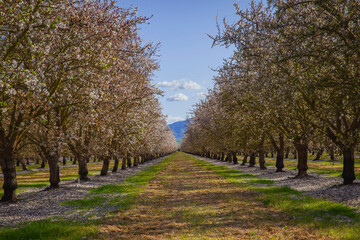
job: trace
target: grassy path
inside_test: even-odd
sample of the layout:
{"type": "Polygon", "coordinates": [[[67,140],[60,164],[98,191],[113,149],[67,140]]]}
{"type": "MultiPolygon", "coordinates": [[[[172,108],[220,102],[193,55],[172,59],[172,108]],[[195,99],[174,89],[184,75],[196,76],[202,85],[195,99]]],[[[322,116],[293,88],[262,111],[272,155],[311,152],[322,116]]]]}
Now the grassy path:
{"type": "Polygon", "coordinates": [[[136,206],[126,211],[121,211],[116,215],[105,222],[101,228],[99,237],[109,239],[330,239],[315,234],[314,229],[297,224],[288,216],[280,211],[265,205],[260,197],[260,193],[249,189],[240,187],[226,180],[207,168],[205,165],[191,157],[182,153],[176,153],[169,165],[157,178],[151,182],[143,193],[139,195],[136,206]]]}
{"type": "Polygon", "coordinates": [[[359,239],[360,233],[360,214],[354,209],[341,204],[320,199],[313,199],[287,187],[279,187],[273,186],[272,181],[258,178],[252,174],[242,173],[224,166],[214,165],[209,162],[197,159],[186,154],[177,152],[158,163],[150,166],[118,183],[113,183],[90,189],[83,199],[68,201],[62,203],[71,207],[72,211],[80,212],[95,209],[102,209],[106,216],[95,219],[88,218],[73,221],[51,218],[39,221],[33,221],[10,228],[0,228],[0,239],[18,240],[23,239],[146,239],[349,239],[359,239]]]}

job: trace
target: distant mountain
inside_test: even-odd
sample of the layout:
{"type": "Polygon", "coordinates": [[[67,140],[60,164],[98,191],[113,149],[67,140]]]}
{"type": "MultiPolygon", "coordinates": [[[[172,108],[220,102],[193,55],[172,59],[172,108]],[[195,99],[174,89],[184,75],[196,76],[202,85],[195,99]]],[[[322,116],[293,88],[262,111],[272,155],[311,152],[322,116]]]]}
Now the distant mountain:
{"type": "Polygon", "coordinates": [[[186,129],[187,123],[187,121],[179,121],[168,125],[172,131],[175,137],[177,142],[181,142],[182,138],[184,137],[184,133],[186,129]]]}

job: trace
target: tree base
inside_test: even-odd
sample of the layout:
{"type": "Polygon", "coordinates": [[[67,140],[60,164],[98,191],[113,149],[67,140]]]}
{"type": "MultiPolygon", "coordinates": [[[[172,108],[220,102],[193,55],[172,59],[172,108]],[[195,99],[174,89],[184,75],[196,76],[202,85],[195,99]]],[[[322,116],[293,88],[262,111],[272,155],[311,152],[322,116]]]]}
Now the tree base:
{"type": "Polygon", "coordinates": [[[343,183],[344,185],[348,185],[353,184],[354,179],[352,178],[343,178],[343,183]]]}
{"type": "Polygon", "coordinates": [[[80,177],[80,180],[83,181],[90,181],[91,179],[90,178],[86,176],[87,177],[80,177]]]}
{"type": "Polygon", "coordinates": [[[57,183],[58,184],[53,184],[48,187],[50,189],[54,189],[59,188],[59,184],[57,183]]]}
{"type": "Polygon", "coordinates": [[[0,200],[1,203],[13,203],[17,202],[17,197],[15,196],[8,198],[10,197],[7,197],[3,196],[0,200]]]}
{"type": "Polygon", "coordinates": [[[299,173],[294,177],[299,179],[300,177],[300,179],[303,178],[309,177],[309,175],[305,172],[301,172],[303,173],[299,173]]]}

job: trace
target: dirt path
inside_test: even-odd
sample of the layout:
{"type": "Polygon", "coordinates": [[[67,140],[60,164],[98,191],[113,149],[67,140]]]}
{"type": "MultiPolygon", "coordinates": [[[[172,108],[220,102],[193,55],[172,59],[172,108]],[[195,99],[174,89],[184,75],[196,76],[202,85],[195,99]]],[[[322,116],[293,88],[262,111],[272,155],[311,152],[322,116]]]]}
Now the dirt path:
{"type": "Polygon", "coordinates": [[[155,180],[150,183],[145,191],[139,196],[137,205],[129,210],[120,212],[113,218],[109,220],[102,226],[100,238],[111,239],[322,239],[310,230],[302,228],[293,224],[289,217],[280,212],[275,211],[265,206],[259,198],[258,194],[249,190],[240,188],[226,181],[211,171],[196,163],[188,156],[178,152],[171,163],[155,180]]]}

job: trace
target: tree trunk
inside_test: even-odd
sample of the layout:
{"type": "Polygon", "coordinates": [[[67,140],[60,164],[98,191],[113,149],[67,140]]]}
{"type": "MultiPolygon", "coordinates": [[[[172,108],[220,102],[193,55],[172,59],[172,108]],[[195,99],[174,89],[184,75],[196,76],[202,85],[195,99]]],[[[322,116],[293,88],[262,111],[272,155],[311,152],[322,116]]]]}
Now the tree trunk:
{"type": "Polygon", "coordinates": [[[74,165],[77,163],[77,159],[78,158],[74,157],[75,158],[70,160],[72,161],[74,165]]]}
{"type": "Polygon", "coordinates": [[[15,202],[17,199],[16,195],[17,183],[16,175],[15,162],[13,156],[13,151],[9,150],[7,151],[3,151],[1,154],[0,163],[3,175],[3,182],[4,180],[3,186],[4,194],[2,198],[1,199],[2,202],[15,202]]]}
{"type": "Polygon", "coordinates": [[[112,172],[116,173],[114,172],[117,172],[119,164],[119,160],[118,157],[115,157],[114,160],[115,160],[114,165],[112,171],[112,172]]]}
{"type": "Polygon", "coordinates": [[[247,162],[248,155],[246,154],[245,154],[242,161],[241,165],[245,165],[247,162]]]}
{"type": "Polygon", "coordinates": [[[100,175],[101,176],[106,176],[109,168],[110,161],[110,157],[107,156],[103,158],[103,164],[102,169],[100,175]]]}
{"type": "Polygon", "coordinates": [[[308,176],[307,172],[308,168],[307,161],[308,154],[307,147],[308,149],[308,144],[306,143],[294,142],[294,145],[297,151],[298,155],[298,166],[297,164],[298,171],[298,175],[297,173],[296,178],[302,178],[308,176]]]}
{"type": "Polygon", "coordinates": [[[225,159],[225,153],[223,151],[221,154],[221,159],[219,160],[224,161],[225,159]]]}
{"type": "Polygon", "coordinates": [[[44,158],[43,156],[41,157],[42,159],[40,168],[45,168],[46,162],[45,156],[44,158]]]}
{"type": "Polygon", "coordinates": [[[298,151],[294,150],[293,155],[294,155],[294,159],[297,159],[297,152],[298,151]]]}
{"type": "Polygon", "coordinates": [[[63,165],[66,165],[67,163],[66,157],[63,157],[63,165]]]}
{"type": "Polygon", "coordinates": [[[279,145],[277,149],[276,167],[276,172],[283,172],[284,164],[284,150],[285,144],[283,135],[280,134],[279,137],[279,145]]]}
{"type": "Polygon", "coordinates": [[[343,171],[342,175],[343,181],[345,185],[352,184],[355,179],[356,179],[355,175],[354,166],[354,148],[350,147],[348,148],[346,148],[342,149],[343,157],[343,171]]]}
{"type": "Polygon", "coordinates": [[[234,164],[238,164],[238,161],[236,152],[232,152],[232,160],[234,164]]]}
{"type": "Polygon", "coordinates": [[[329,152],[331,161],[334,161],[335,160],[334,153],[334,147],[332,146],[329,147],[329,152]]]}
{"type": "Polygon", "coordinates": [[[247,167],[254,167],[255,165],[256,153],[251,153],[250,157],[249,166],[247,167]]]}
{"type": "Polygon", "coordinates": [[[259,150],[259,159],[260,169],[265,170],[263,169],[268,169],[265,166],[265,161],[264,146],[264,138],[262,138],[260,143],[259,150]]]}
{"type": "Polygon", "coordinates": [[[20,161],[22,168],[22,170],[28,170],[26,164],[26,163],[24,159],[21,159],[20,161]]]}
{"type": "Polygon", "coordinates": [[[87,167],[88,159],[90,158],[83,156],[78,156],[77,159],[78,159],[79,169],[78,173],[79,175],[80,180],[84,180],[86,181],[90,180],[88,176],[88,171],[87,167]]]}
{"type": "Polygon", "coordinates": [[[134,167],[138,166],[139,164],[139,156],[135,156],[134,159],[134,167]]]}
{"type": "Polygon", "coordinates": [[[267,169],[265,165],[265,155],[263,150],[260,150],[259,155],[259,159],[260,169],[264,169],[263,170],[267,169]]]}
{"type": "Polygon", "coordinates": [[[229,153],[227,153],[225,159],[225,161],[230,162],[231,160],[231,154],[229,153]]]}
{"type": "Polygon", "coordinates": [[[55,156],[48,156],[49,169],[50,173],[50,177],[49,181],[50,183],[50,187],[51,189],[55,188],[59,188],[60,178],[59,167],[58,162],[58,158],[55,156]]]}
{"type": "Polygon", "coordinates": [[[317,153],[315,159],[313,160],[320,160],[320,158],[323,152],[323,148],[321,147],[317,153]]]}
{"type": "Polygon", "coordinates": [[[125,170],[126,168],[126,166],[127,158],[125,157],[122,158],[122,163],[121,170],[125,170]]]}
{"type": "Polygon", "coordinates": [[[289,158],[289,155],[290,149],[288,146],[286,149],[285,158],[289,158]]]}
{"type": "Polygon", "coordinates": [[[132,167],[132,159],[129,155],[127,158],[127,167],[130,168],[132,167]]]}

